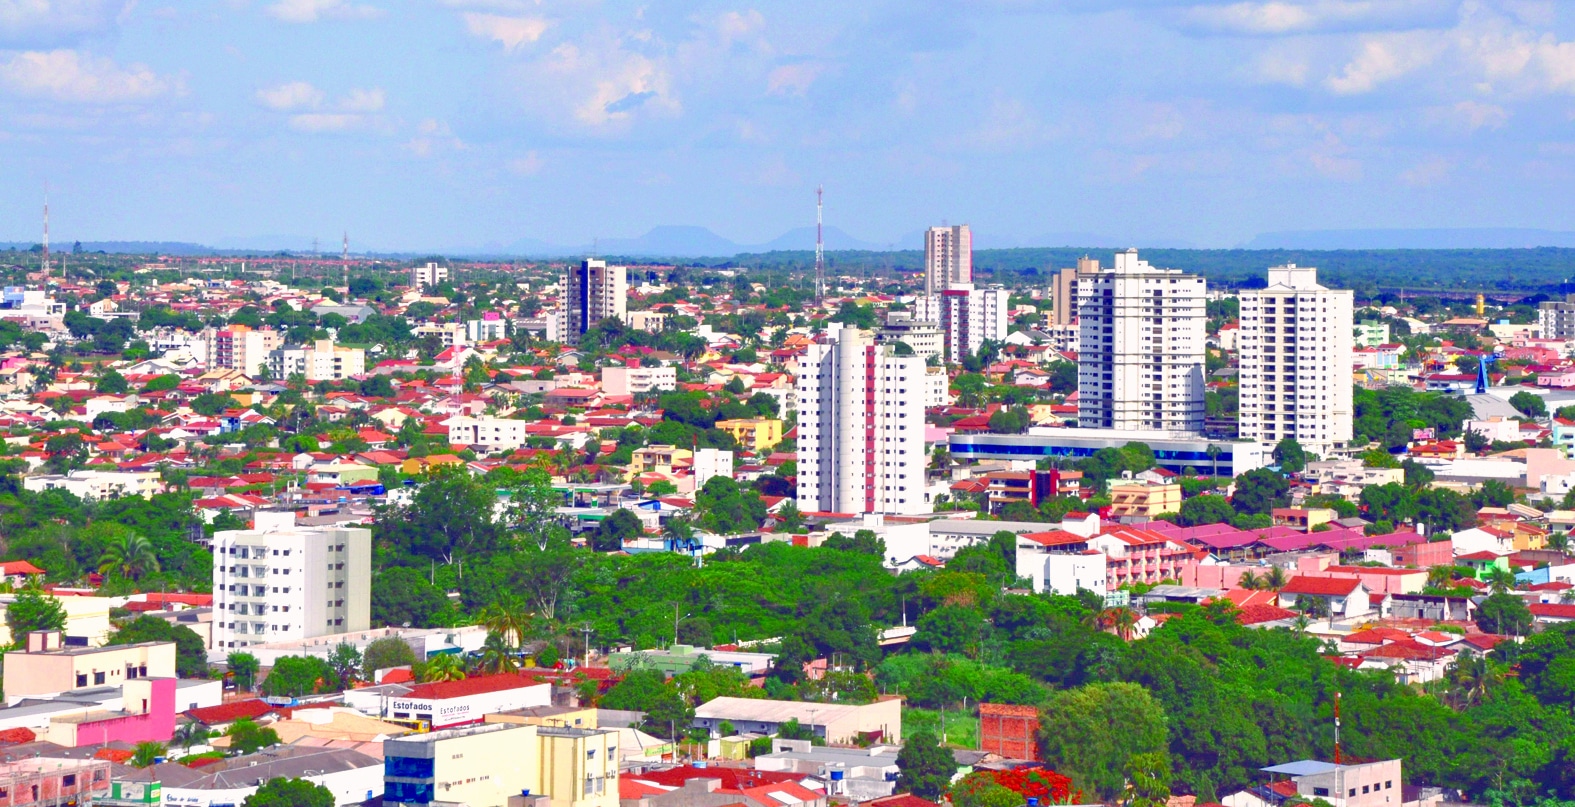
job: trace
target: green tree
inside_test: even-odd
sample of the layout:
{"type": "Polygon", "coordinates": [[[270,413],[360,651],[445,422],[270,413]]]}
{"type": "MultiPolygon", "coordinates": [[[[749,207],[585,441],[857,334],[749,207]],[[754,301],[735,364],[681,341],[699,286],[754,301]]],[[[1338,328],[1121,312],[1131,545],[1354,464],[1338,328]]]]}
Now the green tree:
{"type": "Polygon", "coordinates": [[[1521,391],[1516,393],[1509,398],[1509,404],[1527,417],[1536,418],[1546,417],[1548,410],[1543,397],[1527,391],[1521,391]]]}
{"type": "Polygon", "coordinates": [[[336,803],[333,793],[327,788],[306,779],[276,777],[265,783],[244,800],[242,807],[333,807],[336,803]]]}
{"type": "Polygon", "coordinates": [[[26,636],[30,631],[49,630],[64,630],[67,614],[62,604],[53,596],[30,589],[24,589],[16,595],[15,600],[6,608],[5,619],[14,643],[18,647],[25,646],[26,636]]]}
{"type": "Polygon", "coordinates": [[[223,735],[229,739],[229,747],[235,752],[241,754],[249,754],[280,743],[280,739],[276,731],[269,727],[258,726],[252,719],[243,717],[233,722],[223,735]]]}
{"type": "Polygon", "coordinates": [[[464,680],[467,676],[467,670],[460,656],[453,654],[442,654],[430,658],[425,662],[417,666],[417,676],[419,680],[426,683],[464,680]]]}
{"type": "Polygon", "coordinates": [[[95,385],[95,391],[102,393],[119,395],[127,393],[129,387],[126,378],[120,373],[112,368],[99,377],[95,385]]]}
{"type": "Polygon", "coordinates": [[[101,574],[117,574],[129,580],[138,580],[146,573],[159,571],[158,559],[152,544],[146,537],[135,533],[129,533],[122,536],[107,548],[99,561],[99,570],[101,574]]]}
{"type": "Polygon", "coordinates": [[[898,754],[897,763],[899,770],[896,789],[933,801],[946,792],[958,766],[950,751],[940,745],[934,734],[927,731],[918,731],[908,736],[898,754]]]}
{"type": "Polygon", "coordinates": [[[1220,523],[1228,523],[1236,514],[1235,510],[1225,497],[1214,494],[1203,494],[1184,499],[1178,514],[1178,523],[1183,526],[1195,526],[1220,523]]]}
{"type": "Polygon", "coordinates": [[[619,508],[599,524],[591,539],[593,549],[601,553],[622,550],[624,541],[636,538],[644,533],[639,518],[626,508],[619,508]]]}
{"type": "Polygon", "coordinates": [[[1251,515],[1269,515],[1275,507],[1283,506],[1289,485],[1282,475],[1261,467],[1240,475],[1236,479],[1236,490],[1232,500],[1238,512],[1251,515]]]}
{"type": "Polygon", "coordinates": [[[153,616],[143,615],[122,625],[106,639],[106,645],[124,645],[148,642],[172,642],[176,644],[177,660],[177,674],[184,678],[205,678],[208,674],[207,652],[201,637],[189,627],[175,624],[153,616]]]}
{"type": "Polygon", "coordinates": [[[261,689],[265,695],[283,697],[299,697],[320,692],[337,681],[334,670],[322,659],[310,656],[287,656],[277,659],[268,676],[263,682],[261,689]]]}
{"type": "Polygon", "coordinates": [[[1125,784],[1123,773],[1133,758],[1143,754],[1162,754],[1167,749],[1167,728],[1164,710],[1147,689],[1136,683],[1119,682],[1094,684],[1058,693],[1045,705],[1041,717],[1040,740],[1044,759],[1056,770],[1068,776],[1087,793],[1108,801],[1122,793],[1125,784]]]}
{"type": "Polygon", "coordinates": [[[161,758],[166,757],[167,751],[165,744],[151,741],[138,742],[134,748],[132,757],[127,761],[130,766],[140,769],[152,766],[161,758]]]}
{"type": "Polygon", "coordinates": [[[251,690],[255,685],[257,673],[260,669],[260,661],[256,656],[243,652],[231,652],[226,658],[226,666],[229,672],[233,673],[236,687],[243,690],[251,690]]]}
{"type": "Polygon", "coordinates": [[[445,624],[450,605],[443,591],[430,583],[427,577],[414,569],[406,567],[395,567],[381,570],[373,576],[371,591],[371,620],[374,625],[387,626],[438,627],[445,624]]]}
{"type": "Polygon", "coordinates": [[[1532,626],[1533,618],[1528,608],[1522,599],[1509,592],[1500,591],[1489,595],[1478,608],[1476,619],[1477,626],[1485,632],[1493,634],[1519,636],[1529,635],[1532,626]]]}
{"type": "Polygon", "coordinates": [[[365,680],[372,681],[376,672],[380,670],[414,665],[417,661],[415,652],[406,641],[394,636],[377,638],[368,644],[363,654],[363,668],[362,675],[365,680]]]}
{"type": "Polygon", "coordinates": [[[1299,473],[1305,469],[1307,461],[1307,455],[1300,443],[1293,438],[1287,437],[1280,440],[1273,450],[1273,458],[1284,473],[1299,473]]]}
{"type": "Polygon", "coordinates": [[[1135,754],[1128,761],[1124,769],[1124,775],[1127,783],[1122,799],[1122,807],[1165,807],[1170,799],[1172,773],[1168,754],[1164,752],[1135,754]]]}
{"type": "Polygon", "coordinates": [[[345,642],[340,642],[329,655],[327,662],[336,677],[340,690],[348,689],[355,683],[361,672],[363,664],[363,658],[361,652],[352,644],[345,642]]]}

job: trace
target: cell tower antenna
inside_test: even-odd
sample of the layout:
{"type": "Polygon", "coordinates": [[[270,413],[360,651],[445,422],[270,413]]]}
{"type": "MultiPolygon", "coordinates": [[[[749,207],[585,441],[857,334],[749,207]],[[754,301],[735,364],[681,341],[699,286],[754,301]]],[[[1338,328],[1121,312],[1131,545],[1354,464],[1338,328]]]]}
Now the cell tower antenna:
{"type": "Polygon", "coordinates": [[[817,186],[816,237],[815,264],[816,302],[820,303],[824,300],[825,292],[824,260],[823,247],[823,186],[817,186]]]}
{"type": "Polygon", "coordinates": [[[342,259],[344,278],[344,284],[348,301],[349,289],[349,277],[350,269],[348,261],[348,235],[347,230],[343,232],[342,249],[342,259]]]}
{"type": "Polygon", "coordinates": [[[44,185],[43,216],[42,268],[42,282],[47,283],[50,271],[50,247],[49,224],[48,186],[46,181],[44,185]]]}

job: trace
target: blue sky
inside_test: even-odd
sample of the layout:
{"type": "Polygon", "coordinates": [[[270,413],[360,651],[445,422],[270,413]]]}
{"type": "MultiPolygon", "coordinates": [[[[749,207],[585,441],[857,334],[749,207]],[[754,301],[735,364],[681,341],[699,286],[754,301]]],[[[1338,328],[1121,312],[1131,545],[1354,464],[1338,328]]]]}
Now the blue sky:
{"type": "Polygon", "coordinates": [[[762,242],[813,221],[814,185],[825,184],[827,221],[861,239],[887,244],[940,221],[972,223],[980,244],[1038,243],[1045,234],[1076,232],[1224,247],[1273,230],[1492,226],[1575,230],[1575,3],[1532,0],[952,0],[607,2],[552,0],[0,0],[0,240],[35,240],[42,184],[49,181],[56,239],[194,240],[286,235],[376,249],[439,249],[536,239],[563,245],[637,235],[658,224],[700,224],[740,243],[762,242]]]}

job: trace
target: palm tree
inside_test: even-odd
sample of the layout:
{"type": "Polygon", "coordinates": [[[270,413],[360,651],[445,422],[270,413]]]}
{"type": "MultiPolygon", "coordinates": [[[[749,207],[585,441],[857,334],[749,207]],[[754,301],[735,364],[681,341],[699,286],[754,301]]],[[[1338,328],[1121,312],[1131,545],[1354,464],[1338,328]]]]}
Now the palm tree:
{"type": "Polygon", "coordinates": [[[1242,589],[1251,590],[1256,590],[1263,587],[1263,581],[1257,574],[1249,570],[1243,573],[1237,581],[1237,586],[1242,589]]]}
{"type": "Polygon", "coordinates": [[[1105,609],[1102,613],[1102,620],[1106,627],[1114,632],[1117,636],[1125,641],[1130,641],[1137,619],[1135,612],[1131,608],[1121,607],[1105,609]]]}
{"type": "Polygon", "coordinates": [[[1430,587],[1444,588],[1450,586],[1454,578],[1454,566],[1435,566],[1428,569],[1427,584],[1430,587]]]}
{"type": "Polygon", "coordinates": [[[499,633],[489,632],[475,666],[475,671],[480,674],[498,674],[516,672],[520,666],[516,651],[499,633]]]}
{"type": "Polygon", "coordinates": [[[1517,582],[1515,574],[1506,569],[1494,566],[1487,571],[1485,582],[1489,584],[1491,592],[1495,594],[1507,593],[1513,590],[1517,582]]]}
{"type": "Polygon", "coordinates": [[[1548,537],[1546,541],[1547,548],[1561,553],[1567,553],[1571,546],[1570,535],[1566,532],[1553,532],[1548,537]]]}
{"type": "Polygon", "coordinates": [[[1485,697],[1488,691],[1503,681],[1505,676],[1504,671],[1484,656],[1468,651],[1461,653],[1446,671],[1446,679],[1449,690],[1452,696],[1460,706],[1465,707],[1478,703],[1485,697]]]}
{"type": "Polygon", "coordinates": [[[531,625],[532,615],[527,609],[523,601],[511,593],[506,593],[495,602],[484,608],[480,615],[479,623],[492,634],[496,634],[506,647],[517,649],[522,645],[525,636],[531,625]]]}
{"type": "Polygon", "coordinates": [[[101,574],[116,572],[126,579],[135,580],[150,571],[159,571],[158,559],[152,546],[147,538],[138,534],[131,533],[110,544],[99,561],[99,570],[101,574]]]}
{"type": "Polygon", "coordinates": [[[1287,584],[1288,580],[1285,570],[1281,567],[1277,566],[1270,566],[1263,576],[1264,588],[1277,591],[1282,588],[1287,584]]]}
{"type": "Polygon", "coordinates": [[[419,678],[423,682],[439,682],[464,680],[466,676],[466,669],[463,661],[458,655],[450,654],[444,654],[429,659],[422,667],[419,678]]]}

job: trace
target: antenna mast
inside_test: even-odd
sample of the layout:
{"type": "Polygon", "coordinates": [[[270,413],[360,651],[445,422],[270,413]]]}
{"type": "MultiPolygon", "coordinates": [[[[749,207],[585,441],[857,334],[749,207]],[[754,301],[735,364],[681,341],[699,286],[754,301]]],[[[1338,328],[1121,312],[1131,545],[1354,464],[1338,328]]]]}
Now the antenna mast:
{"type": "Polygon", "coordinates": [[[47,283],[50,271],[50,249],[49,224],[48,185],[46,180],[44,187],[43,222],[42,263],[42,278],[41,283],[47,283]]]}
{"type": "Polygon", "coordinates": [[[816,300],[818,304],[823,301],[825,294],[824,259],[823,250],[823,186],[817,186],[816,238],[815,265],[816,300]]]}
{"type": "Polygon", "coordinates": [[[346,299],[348,302],[349,294],[349,275],[350,269],[348,261],[348,235],[346,230],[343,235],[342,259],[344,276],[344,282],[346,293],[346,299]]]}

